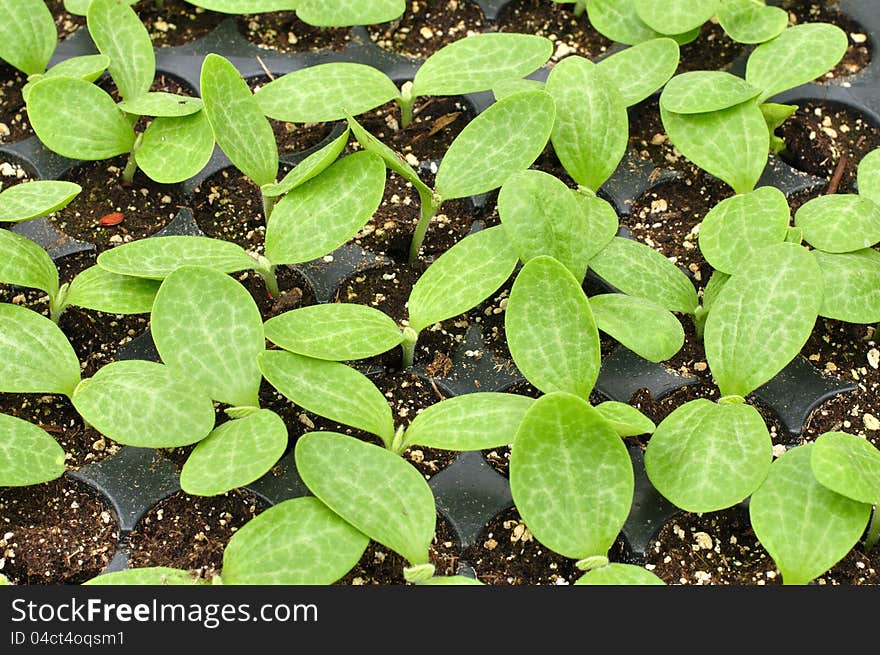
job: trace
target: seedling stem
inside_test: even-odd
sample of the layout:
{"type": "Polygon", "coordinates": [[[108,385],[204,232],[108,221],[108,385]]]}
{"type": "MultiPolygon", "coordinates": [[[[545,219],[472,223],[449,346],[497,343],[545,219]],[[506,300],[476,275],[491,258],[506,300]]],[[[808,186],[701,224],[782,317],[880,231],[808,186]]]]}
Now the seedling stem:
{"type": "Polygon", "coordinates": [[[403,331],[403,341],[401,342],[401,346],[403,353],[403,359],[402,368],[406,369],[413,366],[415,349],[418,337],[418,333],[413,328],[406,326],[403,331]]]}
{"type": "Polygon", "coordinates": [[[413,115],[413,107],[415,99],[412,93],[413,84],[409,80],[401,86],[401,95],[399,101],[401,113],[401,129],[405,129],[411,124],[413,115]]]}
{"type": "Polygon", "coordinates": [[[122,179],[124,183],[131,183],[138,168],[135,154],[142,141],[143,135],[139,134],[136,139],[128,158],[127,162],[122,174],[122,179]]]}
{"type": "Polygon", "coordinates": [[[409,254],[409,263],[414,262],[417,258],[431,221],[442,203],[442,199],[435,193],[419,189],[421,209],[420,218],[414,233],[409,254]]]}

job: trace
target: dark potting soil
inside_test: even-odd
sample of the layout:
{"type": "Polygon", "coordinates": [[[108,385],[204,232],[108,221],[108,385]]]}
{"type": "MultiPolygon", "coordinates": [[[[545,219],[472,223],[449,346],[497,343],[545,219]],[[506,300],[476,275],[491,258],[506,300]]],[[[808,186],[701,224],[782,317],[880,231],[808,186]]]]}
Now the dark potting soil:
{"type": "Polygon", "coordinates": [[[72,34],[81,27],[85,27],[86,23],[86,17],[71,14],[65,10],[63,0],[45,0],[47,6],[54,17],[59,40],[62,40],[72,34]]]}
{"type": "Polygon", "coordinates": [[[680,172],[685,179],[692,179],[700,173],[700,169],[688,160],[673,144],[667,134],[660,115],[658,96],[652,96],[628,108],[629,124],[629,148],[642,160],[651,162],[656,169],[655,176],[664,170],[674,170],[680,172]]]}
{"type": "Polygon", "coordinates": [[[261,254],[264,250],[265,224],[260,188],[234,167],[229,167],[212,175],[200,183],[192,192],[189,203],[199,228],[208,236],[233,242],[254,253],[261,254]]]}
{"type": "Polygon", "coordinates": [[[118,536],[117,518],[110,504],[87,485],[66,475],[56,480],[41,484],[23,487],[0,487],[0,572],[14,584],[31,585],[79,584],[99,574],[109,563],[116,551],[118,536]]]}
{"type": "Polygon", "coordinates": [[[316,300],[313,292],[303,276],[295,267],[285,266],[279,266],[275,272],[276,281],[281,292],[281,297],[277,298],[270,296],[262,277],[252,270],[233,274],[251,294],[259,309],[264,321],[285,312],[304,306],[315,304],[316,300]]]}
{"type": "Polygon", "coordinates": [[[392,52],[417,59],[425,59],[444,46],[472,34],[484,32],[488,24],[479,4],[472,0],[410,0],[405,11],[401,17],[393,21],[376,25],[367,26],[370,37],[376,45],[392,52]]]}
{"type": "Polygon", "coordinates": [[[214,30],[229,15],[206,10],[183,0],[165,0],[162,8],[157,8],[155,0],[143,0],[133,6],[137,14],[145,26],[152,40],[154,47],[167,47],[183,45],[205,36],[214,30]]]}
{"type": "MultiPolygon", "coordinates": [[[[13,158],[8,156],[3,156],[0,160],[0,188],[5,189],[18,184],[36,179],[36,175],[27,167],[13,158]]],[[[4,228],[10,227],[10,224],[5,224],[4,228]]]]}
{"type": "Polygon", "coordinates": [[[737,42],[730,38],[713,18],[702,25],[699,36],[693,41],[680,47],[680,60],[676,74],[697,70],[728,70],[738,58],[746,53],[747,47],[743,44],[737,42]]]}
{"type": "Polygon", "coordinates": [[[242,34],[248,41],[260,48],[282,52],[302,52],[324,50],[344,50],[351,40],[351,29],[347,27],[339,28],[316,27],[308,24],[299,19],[293,11],[279,11],[254,14],[237,15],[235,19],[242,34]]]}
{"type": "Polygon", "coordinates": [[[3,61],[0,65],[0,143],[12,143],[34,135],[28,119],[25,105],[22,95],[22,89],[27,80],[28,76],[3,61]]]}
{"type": "Polygon", "coordinates": [[[497,31],[537,35],[547,37],[553,42],[554,52],[550,61],[554,63],[570,55],[577,55],[593,60],[599,58],[612,46],[613,42],[593,28],[586,14],[575,16],[572,10],[573,5],[547,2],[540,0],[513,0],[503,6],[496,20],[497,31]]]}
{"type": "Polygon", "coordinates": [[[240,488],[212,497],[193,496],[180,491],[163,500],[149,510],[138,523],[128,539],[131,550],[130,561],[132,568],[159,566],[178,568],[197,572],[202,578],[209,578],[221,571],[223,552],[229,540],[237,530],[268,507],[252,492],[240,488]]]}
{"type": "MultiPolygon", "coordinates": [[[[542,171],[551,175],[555,176],[571,188],[577,188],[578,184],[570,176],[559,159],[552,144],[549,142],[530,168],[542,171]]],[[[601,197],[601,189],[599,194],[601,197]]]]}

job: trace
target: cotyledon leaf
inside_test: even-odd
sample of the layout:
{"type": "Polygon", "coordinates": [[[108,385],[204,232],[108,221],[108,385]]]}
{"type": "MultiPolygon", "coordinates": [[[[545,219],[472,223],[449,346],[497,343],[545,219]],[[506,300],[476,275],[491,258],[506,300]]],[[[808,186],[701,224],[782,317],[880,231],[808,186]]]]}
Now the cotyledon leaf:
{"type": "Polygon", "coordinates": [[[152,309],[153,302],[160,285],[160,281],[115,274],[94,265],[80,272],[71,282],[67,292],[66,300],[67,304],[112,314],[132,314],[149,313],[152,309]]]}
{"type": "Polygon", "coordinates": [[[817,261],[822,274],[823,281],[822,302],[819,311],[820,316],[847,322],[868,324],[880,321],[880,252],[870,248],[847,253],[832,254],[816,250],[810,251],[817,261]]]}
{"type": "Polygon", "coordinates": [[[843,253],[869,248],[880,241],[880,206],[867,198],[852,194],[833,194],[816,197],[800,206],[795,215],[795,226],[802,229],[803,239],[819,250],[832,253],[843,253]]]}
{"type": "Polygon", "coordinates": [[[44,248],[29,238],[7,230],[0,229],[0,282],[11,285],[37,289],[47,292],[52,299],[57,295],[59,288],[59,278],[57,269],[55,264],[44,248]]]}
{"type": "Polygon", "coordinates": [[[724,71],[688,71],[672,77],[664,88],[660,98],[660,106],[668,111],[683,114],[693,114],[719,111],[742,103],[755,98],[761,90],[752,86],[743,79],[724,71]]]}
{"type": "Polygon", "coordinates": [[[679,64],[680,50],[678,43],[672,38],[663,37],[648,40],[624,49],[598,61],[597,65],[606,72],[609,79],[614,80],[627,106],[635,105],[648,97],[667,83],[675,72],[679,64]]]}
{"type": "Polygon", "coordinates": [[[428,563],[429,546],[434,536],[436,524],[436,511],[434,495],[421,473],[405,459],[388,450],[352,437],[330,432],[312,432],[299,437],[295,447],[295,460],[297,471],[310,491],[346,521],[369,537],[401,555],[412,565],[428,563]]]}
{"type": "Polygon", "coordinates": [[[215,418],[213,404],[208,395],[193,386],[186,377],[178,377],[164,364],[140,360],[121,360],[105,365],[92,377],[84,380],[77,387],[71,398],[74,406],[81,416],[100,433],[121,444],[149,448],[170,448],[193,444],[207,436],[213,427],[215,418]]]}
{"type": "Polygon", "coordinates": [[[880,450],[868,440],[858,436],[841,432],[826,432],[819,436],[813,444],[811,456],[811,468],[817,480],[829,489],[854,500],[880,506],[880,450]]]}
{"type": "Polygon", "coordinates": [[[762,546],[768,551],[780,572],[784,584],[806,584],[827,571],[846,555],[858,541],[865,529],[871,512],[871,505],[850,499],[827,488],[816,479],[811,466],[811,454],[814,444],[805,444],[790,449],[773,462],[766,480],[752,495],[749,504],[749,516],[751,525],[762,546]]]}
{"type": "Polygon", "coordinates": [[[511,80],[506,80],[496,83],[492,88],[492,92],[495,100],[500,100],[517,92],[533,90],[540,90],[544,88],[544,82],[539,80],[529,79],[515,79],[511,80]]]}
{"type": "Polygon", "coordinates": [[[49,180],[36,180],[15,185],[0,192],[0,222],[18,222],[39,217],[61,209],[74,199],[82,190],[81,186],[72,182],[49,180]]]}
{"type": "Polygon", "coordinates": [[[121,95],[124,100],[132,100],[148,92],[156,74],[155,54],[152,41],[147,28],[133,9],[129,5],[118,0],[92,0],[87,11],[87,25],[89,34],[100,52],[110,58],[109,72],[121,95]]]}
{"type": "Polygon", "coordinates": [[[662,579],[652,572],[641,566],[621,563],[609,563],[608,565],[588,571],[575,581],[574,585],[656,585],[661,586],[666,584],[662,579]]]}
{"type": "Polygon", "coordinates": [[[208,268],[187,266],[180,268],[168,275],[162,283],[154,301],[151,317],[151,334],[163,362],[191,386],[202,389],[214,400],[236,406],[259,406],[258,393],[262,378],[257,362],[257,356],[265,347],[262,316],[248,289],[227,275],[208,268]]]}
{"type": "MultiPolygon", "coordinates": [[[[233,14],[254,14],[281,11],[292,11],[300,4],[300,0],[197,0],[197,6],[214,12],[233,14]]],[[[89,2],[92,0],[77,0],[77,2],[89,2]]],[[[139,0],[127,0],[133,4],[139,0]]]]}
{"type": "Polygon", "coordinates": [[[296,0],[295,5],[298,18],[310,25],[325,27],[340,27],[379,24],[393,20],[401,16],[405,10],[406,4],[405,0],[371,0],[367,2],[360,0],[335,0],[331,4],[324,0],[296,0]]]}
{"type": "Polygon", "coordinates": [[[22,419],[4,414],[0,414],[0,475],[0,486],[28,486],[53,480],[61,476],[66,471],[64,450],[52,436],[40,427],[22,419]]]}
{"type": "Polygon", "coordinates": [[[632,463],[623,441],[599,413],[585,399],[565,393],[551,393],[537,399],[527,412],[516,434],[510,458],[510,488],[514,503],[526,525],[540,543],[557,553],[577,559],[606,554],[619,534],[630,511],[634,490],[634,476],[632,463]]]}
{"type": "Polygon", "coordinates": [[[417,584],[435,586],[460,585],[475,585],[477,586],[485,584],[478,580],[465,575],[445,576],[439,575],[435,575],[430,578],[417,584]]]}
{"type": "Polygon", "coordinates": [[[0,59],[28,75],[44,72],[58,44],[58,34],[52,13],[43,0],[0,0],[0,59]]]}
{"type": "Polygon", "coordinates": [[[684,330],[678,319],[668,310],[652,300],[618,293],[593,295],[589,301],[597,327],[627,348],[648,361],[659,362],[669,359],[680,350],[684,343],[684,330]]]}
{"type": "Polygon", "coordinates": [[[663,36],[651,28],[639,17],[633,0],[588,0],[587,9],[589,21],[599,32],[611,40],[630,45],[637,44],[645,41],[663,36]]]}
{"type": "Polygon", "coordinates": [[[865,155],[859,162],[857,172],[857,185],[859,195],[880,205],[880,148],[876,148],[865,155]]]}
{"type": "MultiPolygon", "coordinates": [[[[88,8],[92,1],[93,0],[63,0],[64,9],[69,13],[80,16],[86,16],[88,8]]],[[[243,2],[247,2],[247,0],[225,0],[226,2],[240,4],[243,2]]],[[[131,5],[135,4],[140,0],[121,0],[131,5]]],[[[213,0],[199,0],[199,4],[203,6],[206,2],[210,2],[213,0]]],[[[224,2],[224,0],[215,0],[219,2],[224,2]]]]}
{"type": "Polygon", "coordinates": [[[754,44],[762,43],[778,36],[787,26],[789,18],[785,10],[777,6],[768,6],[761,2],[753,0],[723,0],[717,10],[717,17],[720,25],[728,36],[739,43],[754,44]]]}
{"type": "Polygon", "coordinates": [[[166,117],[161,116],[154,119],[146,129],[135,156],[138,165],[148,177],[160,183],[169,184],[180,182],[191,178],[201,171],[209,162],[214,151],[215,139],[211,125],[204,110],[184,116],[166,117]]]}
{"type": "Polygon", "coordinates": [[[207,580],[192,571],[167,567],[142,567],[109,572],[100,574],[84,582],[83,585],[96,586],[108,586],[112,585],[131,586],[166,586],[175,585],[179,586],[209,584],[207,580]]]}
{"type": "Polygon", "coordinates": [[[263,194],[268,197],[282,196],[321,173],[335,161],[343,151],[349,140],[350,128],[346,128],[342,134],[326,145],[305,158],[284,176],[280,182],[268,185],[262,188],[263,194]]]}
{"type": "Polygon", "coordinates": [[[612,427],[619,436],[623,437],[654,433],[656,427],[652,420],[643,414],[636,408],[629,404],[617,401],[605,401],[594,407],[612,427]]]}
{"type": "Polygon", "coordinates": [[[654,0],[633,0],[635,8],[640,18],[651,28],[665,34],[680,34],[697,28],[714,16],[721,0],[667,0],[661,3],[654,0]]]}
{"type": "Polygon", "coordinates": [[[169,235],[136,240],[99,253],[97,264],[108,271],[119,274],[146,278],[156,280],[162,280],[182,266],[198,266],[215,270],[224,273],[232,273],[253,268],[256,262],[241,246],[229,241],[194,235],[169,235]]]}
{"type": "Polygon", "coordinates": [[[204,104],[200,98],[186,96],[165,92],[148,92],[119,103],[119,108],[128,113],[142,116],[165,117],[174,117],[187,116],[202,111],[204,104]]]}
{"type": "Polygon", "coordinates": [[[23,100],[27,103],[30,91],[35,83],[47,77],[69,77],[81,79],[92,83],[102,75],[109,65],[110,59],[101,53],[96,55],[83,55],[66,59],[53,66],[44,73],[38,73],[29,76],[28,81],[21,90],[23,100]]]}
{"type": "Polygon", "coordinates": [[[645,468],[651,482],[661,494],[676,506],[691,512],[710,512],[730,507],[738,503],[755,491],[765,479],[773,458],[771,436],[760,414],[753,406],[740,402],[716,402],[705,399],[696,399],[679,406],[656,427],[645,452],[645,468]]]}
{"type": "Polygon", "coordinates": [[[225,585],[330,585],[340,579],[356,565],[369,544],[369,538],[351,525],[314,496],[286,500],[270,508],[249,521],[232,536],[223,552],[222,576],[225,585]]]}

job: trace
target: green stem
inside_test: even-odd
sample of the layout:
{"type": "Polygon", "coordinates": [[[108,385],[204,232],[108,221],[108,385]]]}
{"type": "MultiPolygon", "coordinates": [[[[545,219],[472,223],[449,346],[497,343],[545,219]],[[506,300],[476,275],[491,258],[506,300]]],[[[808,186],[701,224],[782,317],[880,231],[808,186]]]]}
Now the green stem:
{"type": "Polygon", "coordinates": [[[68,305],[67,300],[67,294],[69,286],[66,282],[60,287],[58,291],[54,296],[50,295],[49,301],[50,311],[50,317],[53,322],[58,324],[61,316],[68,305]]]}
{"type": "Polygon", "coordinates": [[[402,85],[401,91],[401,95],[398,100],[401,112],[401,129],[405,129],[411,124],[413,116],[413,110],[415,98],[412,94],[412,82],[407,82],[402,85]]]}
{"type": "Polygon", "coordinates": [[[264,255],[256,255],[255,257],[257,264],[254,269],[263,279],[268,293],[274,299],[280,298],[281,294],[275,273],[276,266],[269,261],[264,255]]]}
{"type": "Polygon", "coordinates": [[[261,190],[264,218],[267,224],[270,217],[273,209],[279,198],[265,195],[261,190]]]}
{"type": "Polygon", "coordinates": [[[409,253],[409,263],[414,262],[417,258],[431,221],[442,203],[442,199],[435,193],[431,192],[429,196],[426,192],[419,191],[421,208],[419,221],[414,232],[409,253]]]}
{"type": "Polygon", "coordinates": [[[131,183],[138,168],[136,157],[136,153],[140,146],[143,138],[143,134],[138,134],[135,141],[122,174],[122,181],[125,183],[131,183]]]}
{"type": "Polygon", "coordinates": [[[405,439],[405,427],[401,424],[397,429],[391,442],[388,446],[389,449],[396,454],[401,455],[406,450],[407,446],[405,439]]]}
{"type": "Polygon", "coordinates": [[[403,331],[403,339],[401,343],[401,348],[403,353],[402,362],[402,367],[404,370],[409,368],[413,365],[414,361],[415,348],[418,340],[418,333],[410,327],[406,327],[403,331]]]}
{"type": "Polygon", "coordinates": [[[578,0],[575,4],[575,6],[573,10],[574,16],[578,17],[582,15],[586,8],[586,2],[583,0],[578,0]]]}
{"type": "Polygon", "coordinates": [[[865,542],[865,548],[866,552],[870,552],[880,541],[880,505],[874,505],[873,514],[869,524],[865,542]]]}

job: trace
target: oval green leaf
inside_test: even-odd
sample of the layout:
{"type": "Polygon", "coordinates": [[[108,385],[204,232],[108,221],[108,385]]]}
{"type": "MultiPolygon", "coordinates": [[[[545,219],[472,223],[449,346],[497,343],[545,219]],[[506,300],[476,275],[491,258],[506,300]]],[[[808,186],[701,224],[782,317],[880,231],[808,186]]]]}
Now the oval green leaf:
{"type": "Polygon", "coordinates": [[[186,180],[196,175],[208,164],[214,151],[215,141],[212,129],[205,112],[201,111],[190,115],[177,117],[158,117],[153,120],[143,134],[142,140],[136,152],[136,160],[138,165],[149,178],[163,184],[172,184],[186,180]]]}
{"type": "Polygon", "coordinates": [[[321,173],[335,161],[343,151],[349,140],[350,128],[346,128],[342,134],[332,141],[307,157],[294,167],[280,182],[262,188],[263,196],[272,197],[282,196],[321,173]]]}
{"type": "Polygon", "coordinates": [[[598,329],[609,335],[621,344],[648,361],[659,362],[669,359],[680,350],[684,343],[684,330],[679,320],[667,309],[653,301],[620,293],[593,295],[589,300],[598,329]]]}
{"type": "Polygon", "coordinates": [[[427,580],[419,583],[420,585],[437,586],[463,585],[480,586],[484,584],[478,580],[464,575],[448,576],[439,576],[435,575],[427,580]]]}
{"type": "Polygon", "coordinates": [[[53,16],[43,0],[0,0],[0,59],[28,75],[44,73],[58,43],[58,35],[53,16]]]}
{"type": "Polygon", "coordinates": [[[811,456],[811,468],[816,478],[822,485],[835,492],[853,500],[874,505],[880,505],[880,450],[867,440],[857,436],[841,432],[826,432],[818,437],[813,446],[811,456]]]}
{"type": "Polygon", "coordinates": [[[153,44],[147,28],[129,4],[115,0],[92,0],[87,11],[87,25],[89,34],[99,51],[110,58],[109,72],[123,99],[130,100],[148,92],[153,82],[156,71],[153,44]]]}
{"type": "Polygon", "coordinates": [[[814,198],[803,204],[795,213],[795,225],[803,230],[803,239],[819,250],[832,253],[840,253],[851,252],[872,246],[880,241],[880,207],[869,199],[853,194],[833,194],[814,198]]]}
{"type": "Polygon", "coordinates": [[[81,192],[82,188],[77,184],[71,182],[48,180],[36,180],[15,185],[0,192],[0,222],[18,222],[28,220],[49,214],[62,208],[70,202],[81,192]]]}
{"type": "Polygon", "coordinates": [[[329,3],[325,0],[288,0],[287,8],[295,4],[298,18],[310,25],[325,27],[339,27],[369,25],[391,21],[401,16],[405,10],[406,4],[405,0],[371,0],[367,2],[360,0],[339,0],[329,3]]]}
{"type": "Polygon", "coordinates": [[[632,106],[644,100],[667,83],[674,74],[678,66],[680,58],[680,49],[678,43],[672,38],[662,37],[648,40],[624,49],[598,61],[597,65],[606,72],[608,78],[614,80],[627,106],[632,106]]]}
{"type": "Polygon", "coordinates": [[[810,251],[818,263],[822,273],[823,283],[822,303],[818,313],[821,316],[851,323],[874,323],[880,321],[880,252],[870,248],[848,253],[832,254],[816,250],[810,251]]]}
{"type": "Polygon", "coordinates": [[[84,55],[73,57],[60,61],[45,72],[45,77],[52,77],[56,76],[77,78],[92,82],[98,79],[103,72],[110,66],[110,58],[103,54],[95,54],[93,55],[84,55]]]}
{"type": "Polygon", "coordinates": [[[0,414],[0,432],[4,436],[0,442],[0,486],[29,486],[53,480],[63,475],[66,469],[65,462],[65,452],[52,436],[39,427],[27,421],[4,414],[0,414]]]}
{"type": "Polygon", "coordinates": [[[95,265],[82,271],[72,280],[68,289],[66,300],[67,304],[112,314],[135,314],[148,313],[152,310],[153,302],[160,285],[158,281],[116,274],[107,271],[95,265]]]}
{"type": "Polygon", "coordinates": [[[729,108],[755,98],[760,93],[760,89],[753,87],[741,78],[724,71],[690,71],[674,76],[666,85],[660,97],[660,106],[667,111],[682,114],[693,114],[711,112],[729,108]]]}
{"type": "Polygon", "coordinates": [[[82,583],[89,586],[103,585],[140,586],[190,585],[209,583],[198,576],[195,572],[167,567],[144,567],[103,573],[82,583]]]}
{"type": "Polygon", "coordinates": [[[876,148],[864,156],[858,164],[857,175],[857,185],[859,195],[872,201],[876,204],[880,204],[880,148],[876,148]]]}
{"type": "Polygon", "coordinates": [[[785,10],[776,6],[767,6],[762,2],[756,2],[752,0],[723,0],[717,10],[717,16],[719,23],[727,35],[736,42],[748,44],[759,44],[779,36],[787,26],[789,18],[785,10]]]}
{"type": "Polygon", "coordinates": [[[601,416],[610,424],[618,435],[622,437],[635,436],[653,433],[656,427],[652,420],[647,417],[634,407],[626,403],[615,401],[606,401],[594,406],[601,416]]]}
{"type": "Polygon", "coordinates": [[[636,44],[663,36],[649,27],[639,16],[635,7],[634,0],[589,0],[587,7],[588,18],[593,27],[602,34],[613,41],[629,45],[636,44]]]}
{"type": "Polygon", "coordinates": [[[661,2],[654,0],[633,0],[635,8],[640,18],[651,28],[663,34],[680,34],[697,28],[714,16],[721,0],[668,0],[661,2]]]}
{"type": "Polygon", "coordinates": [[[59,278],[57,269],[55,264],[44,248],[32,240],[11,231],[0,229],[0,283],[43,290],[53,299],[57,296],[59,288],[59,278]]]}
{"type": "Polygon", "coordinates": [[[641,566],[629,564],[611,563],[606,566],[588,571],[573,584],[578,585],[666,585],[664,581],[655,574],[641,566]]]}
{"type": "Polygon", "coordinates": [[[128,100],[123,100],[118,107],[127,113],[140,116],[163,117],[180,117],[194,114],[202,110],[204,105],[200,98],[186,96],[165,92],[148,92],[128,100]]]}

